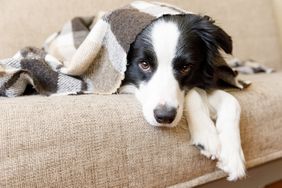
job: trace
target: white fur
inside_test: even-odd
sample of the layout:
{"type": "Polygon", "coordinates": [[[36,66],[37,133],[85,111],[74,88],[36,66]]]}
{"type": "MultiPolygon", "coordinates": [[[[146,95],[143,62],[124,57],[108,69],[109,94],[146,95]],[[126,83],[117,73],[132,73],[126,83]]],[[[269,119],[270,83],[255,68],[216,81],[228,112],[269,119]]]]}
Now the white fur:
{"type": "Polygon", "coordinates": [[[237,100],[231,95],[221,90],[215,90],[207,95],[205,91],[197,88],[190,90],[186,97],[185,105],[191,137],[192,143],[196,145],[200,144],[205,148],[200,152],[208,157],[213,159],[217,158],[218,160],[217,166],[229,174],[228,180],[233,181],[245,176],[245,161],[243,152],[241,146],[239,127],[240,115],[240,106],[237,100]],[[213,123],[211,117],[215,115],[216,127],[213,123]],[[210,114],[211,112],[215,114],[210,114]]]}
{"type": "Polygon", "coordinates": [[[156,71],[148,82],[141,83],[139,88],[136,92],[137,97],[141,103],[143,108],[143,112],[146,119],[151,125],[158,126],[174,126],[178,123],[181,118],[183,109],[184,95],[184,91],[181,91],[178,83],[173,74],[172,60],[175,56],[176,50],[177,45],[180,34],[177,25],[171,22],[158,22],[152,27],[151,34],[151,40],[157,59],[157,63],[158,63],[156,71]],[[153,111],[160,104],[169,106],[177,108],[177,114],[175,120],[170,124],[164,125],[159,123],[155,120],[153,111]]]}
{"type": "Polygon", "coordinates": [[[188,123],[191,136],[191,143],[195,145],[201,145],[205,148],[201,150],[202,154],[209,158],[215,159],[219,157],[221,146],[217,130],[213,122],[210,117],[211,117],[206,93],[204,90],[196,89],[192,89],[187,93],[185,100],[185,110],[188,123]]]}
{"type": "Polygon", "coordinates": [[[220,90],[216,90],[209,94],[208,101],[213,106],[217,113],[216,126],[221,144],[221,150],[219,156],[219,160],[217,166],[229,174],[228,180],[232,181],[236,180],[245,176],[245,161],[243,151],[241,147],[240,130],[239,126],[241,109],[239,104],[236,98],[226,92],[220,90]]]}

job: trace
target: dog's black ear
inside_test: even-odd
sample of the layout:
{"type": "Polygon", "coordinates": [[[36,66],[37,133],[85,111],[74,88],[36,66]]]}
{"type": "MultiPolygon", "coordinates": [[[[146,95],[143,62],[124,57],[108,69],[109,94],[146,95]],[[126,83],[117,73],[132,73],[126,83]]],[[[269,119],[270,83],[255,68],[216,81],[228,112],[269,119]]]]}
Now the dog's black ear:
{"type": "Polygon", "coordinates": [[[220,48],[225,51],[224,52],[228,54],[232,54],[232,47],[233,49],[232,41],[231,37],[222,29],[219,26],[215,25],[215,21],[213,20],[208,16],[196,16],[196,15],[189,18],[192,22],[191,27],[192,25],[192,31],[196,32],[206,44],[209,48],[214,50],[214,48],[218,49],[220,48]]]}
{"type": "Polygon", "coordinates": [[[199,75],[202,75],[198,79],[198,87],[205,88],[209,88],[214,86],[216,81],[217,73],[218,75],[217,61],[220,60],[224,61],[221,55],[220,50],[221,49],[228,54],[232,54],[232,40],[230,36],[221,28],[214,24],[214,20],[207,16],[203,16],[188,14],[186,17],[187,28],[188,32],[195,34],[199,37],[205,46],[205,52],[206,54],[205,59],[205,63],[201,64],[200,71],[199,75]]]}

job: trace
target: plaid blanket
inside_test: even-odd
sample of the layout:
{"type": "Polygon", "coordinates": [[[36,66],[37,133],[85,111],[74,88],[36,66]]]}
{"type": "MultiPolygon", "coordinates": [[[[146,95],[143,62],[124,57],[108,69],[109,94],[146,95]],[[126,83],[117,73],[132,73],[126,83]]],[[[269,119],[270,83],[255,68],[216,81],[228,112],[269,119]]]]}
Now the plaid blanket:
{"type": "MultiPolygon", "coordinates": [[[[120,86],[126,70],[126,56],[129,49],[130,45],[141,31],[154,20],[165,14],[190,14],[190,13],[170,5],[158,3],[152,3],[137,1],[126,6],[107,13],[100,13],[92,17],[77,17],[66,23],[60,31],[50,36],[46,41],[42,49],[34,47],[27,47],[19,51],[12,57],[0,61],[0,96],[13,97],[22,95],[26,93],[28,88],[32,88],[38,93],[43,95],[92,93],[101,94],[111,94],[116,92],[120,86]]],[[[236,80],[236,71],[232,71],[226,62],[215,62],[216,66],[221,67],[216,74],[217,78],[224,81],[230,85],[241,89],[251,83],[236,80]]],[[[271,70],[259,65],[253,66],[252,62],[246,63],[239,61],[232,61],[231,64],[237,71],[246,73],[267,72],[271,72],[271,70]]]]}

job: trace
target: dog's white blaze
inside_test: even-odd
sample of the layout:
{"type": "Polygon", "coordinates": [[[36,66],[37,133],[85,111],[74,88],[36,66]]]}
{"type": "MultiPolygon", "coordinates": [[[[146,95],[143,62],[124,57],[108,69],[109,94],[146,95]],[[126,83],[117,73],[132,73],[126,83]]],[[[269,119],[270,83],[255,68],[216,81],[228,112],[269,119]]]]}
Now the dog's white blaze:
{"type": "Polygon", "coordinates": [[[176,49],[180,34],[180,32],[176,24],[171,22],[166,22],[158,22],[153,25],[151,32],[151,40],[153,47],[155,53],[157,58],[157,70],[149,81],[140,85],[139,91],[137,91],[136,95],[141,102],[143,107],[143,112],[145,117],[150,124],[154,125],[159,126],[154,117],[153,111],[158,105],[163,104],[173,107],[177,108],[177,114],[175,119],[170,126],[175,126],[179,121],[182,115],[183,107],[184,96],[184,92],[180,88],[178,82],[174,76],[172,62],[176,54],[176,49]]]}
{"type": "Polygon", "coordinates": [[[175,23],[171,22],[160,21],[160,22],[155,23],[152,28],[151,34],[152,44],[157,57],[159,67],[160,66],[170,66],[171,68],[171,63],[174,57],[175,57],[176,49],[180,34],[178,27],[175,23]]]}

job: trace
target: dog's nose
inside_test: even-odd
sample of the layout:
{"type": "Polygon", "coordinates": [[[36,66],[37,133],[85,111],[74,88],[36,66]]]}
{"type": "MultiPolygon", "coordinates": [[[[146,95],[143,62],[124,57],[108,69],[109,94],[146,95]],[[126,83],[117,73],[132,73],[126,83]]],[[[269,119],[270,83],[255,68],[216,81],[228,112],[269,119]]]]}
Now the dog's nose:
{"type": "Polygon", "coordinates": [[[176,108],[165,105],[158,105],[154,110],[154,116],[157,122],[163,124],[168,124],[173,122],[176,116],[177,111],[176,108]]]}

